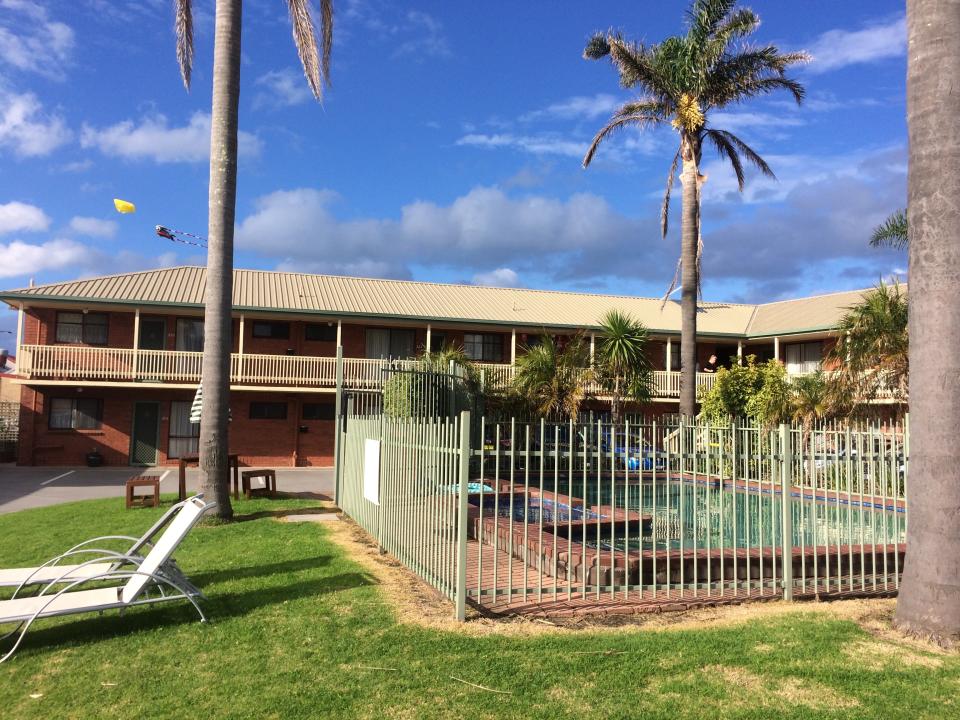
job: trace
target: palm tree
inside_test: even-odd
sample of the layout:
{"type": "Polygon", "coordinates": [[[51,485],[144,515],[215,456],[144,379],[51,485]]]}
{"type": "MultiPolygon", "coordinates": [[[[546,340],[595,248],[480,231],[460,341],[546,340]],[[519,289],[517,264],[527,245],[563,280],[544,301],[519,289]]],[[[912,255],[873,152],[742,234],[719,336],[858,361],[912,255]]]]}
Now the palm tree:
{"type": "Polygon", "coordinates": [[[894,621],[904,631],[948,645],[960,644],[960,485],[956,477],[960,461],[960,446],[955,435],[960,424],[960,385],[953,355],[960,344],[960,285],[960,213],[957,208],[960,178],[954,170],[960,151],[960,94],[952,90],[960,85],[960,17],[956,3],[937,0],[907,0],[908,47],[907,106],[909,145],[909,254],[911,309],[908,329],[911,339],[911,395],[910,480],[907,495],[910,517],[907,534],[908,553],[894,621]]]}
{"type": "MultiPolygon", "coordinates": [[[[218,516],[232,518],[228,481],[228,436],[230,357],[232,342],[233,243],[236,197],[238,113],[240,85],[242,0],[217,0],[215,18],[208,224],[208,252],[205,294],[204,349],[202,372],[204,392],[199,446],[204,492],[218,504],[218,516]]],[[[309,0],[287,0],[295,42],[307,80],[315,97],[320,100],[323,83],[329,84],[329,64],[332,45],[332,0],[320,0],[321,46],[318,50],[309,0]]],[[[189,90],[192,72],[193,54],[192,0],[176,0],[177,57],[185,87],[189,90]]]]}
{"type": "Polygon", "coordinates": [[[600,320],[601,334],[596,350],[595,367],[597,379],[603,389],[610,393],[612,421],[619,424],[621,417],[621,405],[624,400],[641,403],[650,399],[651,366],[646,351],[648,332],[644,325],[627,314],[612,309],[600,320]]]}
{"type": "Polygon", "coordinates": [[[670,37],[658,44],[648,45],[626,41],[619,33],[597,33],[588,41],[583,54],[586,59],[598,59],[609,56],[624,88],[637,88],[641,97],[622,105],[596,135],[582,162],[588,167],[602,141],[628,126],[647,128],[669,124],[679,134],[679,146],[669,169],[661,214],[661,231],[666,236],[671,189],[675,181],[678,164],[682,162],[681,182],[683,186],[680,264],[682,293],[681,376],[680,413],[693,417],[696,407],[696,307],[699,288],[700,228],[700,192],[706,177],[699,172],[704,141],[708,141],[731,164],[742,191],[745,182],[744,159],[770,178],[774,174],[765,161],[737,135],[709,125],[709,111],[779,90],[787,90],[799,104],[805,94],[801,84],[785,75],[789,66],[808,60],[806,53],[782,53],[774,46],[732,46],[756,31],[760,19],[748,8],[735,8],[736,0],[694,0],[688,13],[689,28],[686,35],[670,37]]]}
{"type": "Polygon", "coordinates": [[[908,246],[908,227],[907,214],[905,210],[897,210],[875,229],[871,237],[870,243],[871,247],[890,247],[896,249],[902,249],[908,246]]]}
{"type": "Polygon", "coordinates": [[[589,366],[589,350],[581,335],[575,335],[562,348],[553,337],[545,334],[536,346],[523,348],[524,352],[517,357],[512,391],[525,399],[534,412],[543,417],[558,414],[576,420],[582,402],[586,399],[588,387],[593,378],[593,372],[589,366]]]}
{"type": "Polygon", "coordinates": [[[790,416],[793,421],[800,424],[801,430],[801,447],[806,447],[812,429],[816,422],[822,420],[827,416],[830,406],[829,386],[823,371],[819,370],[815,373],[797,376],[790,381],[790,416]]]}
{"type": "Polygon", "coordinates": [[[838,369],[832,380],[832,394],[843,401],[835,404],[849,404],[854,409],[879,396],[892,394],[892,398],[901,403],[907,402],[909,374],[908,308],[906,295],[895,280],[890,284],[880,283],[877,288],[864,294],[862,302],[848,308],[838,324],[838,334],[841,339],[827,354],[827,359],[837,363],[838,369]]]}

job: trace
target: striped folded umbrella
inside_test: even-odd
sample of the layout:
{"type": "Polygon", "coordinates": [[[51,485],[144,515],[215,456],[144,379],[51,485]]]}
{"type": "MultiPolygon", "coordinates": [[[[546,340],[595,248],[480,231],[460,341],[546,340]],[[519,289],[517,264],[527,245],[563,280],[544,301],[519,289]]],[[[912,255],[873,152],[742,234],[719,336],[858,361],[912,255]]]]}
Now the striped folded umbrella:
{"type": "MultiPolygon", "coordinates": [[[[198,424],[201,422],[202,404],[202,383],[198,385],[191,407],[189,422],[192,424],[198,424]]],[[[232,423],[232,410],[228,409],[228,421],[232,423]]]]}

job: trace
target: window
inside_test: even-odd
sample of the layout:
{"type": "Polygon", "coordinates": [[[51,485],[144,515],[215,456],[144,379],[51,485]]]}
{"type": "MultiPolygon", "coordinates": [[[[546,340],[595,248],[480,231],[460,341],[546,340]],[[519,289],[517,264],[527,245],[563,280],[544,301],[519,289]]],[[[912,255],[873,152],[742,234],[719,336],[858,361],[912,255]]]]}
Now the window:
{"type": "Polygon", "coordinates": [[[336,342],[337,332],[337,326],[328,324],[316,323],[309,323],[305,325],[304,332],[305,340],[309,341],[332,342],[336,342]]]}
{"type": "Polygon", "coordinates": [[[431,332],[430,346],[428,350],[431,353],[441,352],[446,344],[446,337],[445,333],[431,332]]]}
{"type": "Polygon", "coordinates": [[[800,374],[816,372],[819,368],[822,358],[822,342],[809,342],[786,345],[786,367],[788,374],[800,374]]]}
{"type": "Polygon", "coordinates": [[[250,402],[250,419],[286,420],[287,416],[287,402],[250,402]]]}
{"type": "Polygon", "coordinates": [[[367,329],[366,334],[366,357],[370,359],[390,358],[397,359],[404,359],[413,357],[415,353],[415,335],[413,330],[399,329],[367,329]]]}
{"type": "Polygon", "coordinates": [[[252,337],[258,338],[289,339],[289,323],[276,321],[253,321],[252,337]]]}
{"type": "Polygon", "coordinates": [[[56,341],[63,343],[82,343],[94,345],[107,345],[108,336],[107,332],[108,324],[108,316],[104,313],[58,312],[56,324],[56,341]]]}
{"type": "Polygon", "coordinates": [[[302,420],[334,420],[335,416],[335,405],[332,403],[304,403],[302,407],[302,420]]]}
{"type": "Polygon", "coordinates": [[[177,320],[176,331],[176,350],[181,351],[198,352],[202,352],[204,344],[204,328],[202,319],[181,318],[177,320]]]}
{"type": "Polygon", "coordinates": [[[199,423],[190,423],[191,401],[172,401],[170,415],[168,458],[175,458],[198,454],[199,448],[199,439],[200,427],[199,423]]]}
{"type": "Polygon", "coordinates": [[[503,351],[503,339],[501,335],[491,334],[468,334],[464,335],[464,349],[466,356],[475,361],[492,362],[498,363],[502,361],[503,351]]]}
{"type": "Polygon", "coordinates": [[[101,425],[102,413],[102,401],[97,399],[52,398],[50,404],[49,429],[67,429],[86,430],[99,429],[101,425]]]}
{"type": "Polygon", "coordinates": [[[667,356],[666,343],[664,346],[664,367],[671,371],[680,371],[681,367],[680,358],[680,344],[674,341],[671,346],[669,361],[669,368],[667,365],[667,356]]]}

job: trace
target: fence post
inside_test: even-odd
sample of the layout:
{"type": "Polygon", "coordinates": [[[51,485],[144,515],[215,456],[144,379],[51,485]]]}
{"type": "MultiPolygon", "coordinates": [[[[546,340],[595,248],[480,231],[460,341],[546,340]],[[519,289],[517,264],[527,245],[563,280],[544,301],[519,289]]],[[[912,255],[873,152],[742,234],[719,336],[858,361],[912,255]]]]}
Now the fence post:
{"type": "Polygon", "coordinates": [[[793,533],[792,510],[792,475],[793,459],[792,434],[788,425],[780,424],[780,438],[781,504],[781,569],[783,588],[783,600],[792,601],[794,588],[793,577],[793,533]]]}
{"type": "Polygon", "coordinates": [[[459,470],[457,528],[457,551],[455,613],[456,620],[465,621],[467,545],[467,522],[470,451],[470,436],[471,416],[470,411],[462,411],[460,417],[459,470]]]}
{"type": "Polygon", "coordinates": [[[334,471],[335,475],[335,496],[334,501],[336,506],[340,508],[341,477],[342,473],[341,442],[340,436],[343,428],[342,407],[343,363],[343,347],[338,345],[336,351],[336,360],[335,421],[334,471]]]}

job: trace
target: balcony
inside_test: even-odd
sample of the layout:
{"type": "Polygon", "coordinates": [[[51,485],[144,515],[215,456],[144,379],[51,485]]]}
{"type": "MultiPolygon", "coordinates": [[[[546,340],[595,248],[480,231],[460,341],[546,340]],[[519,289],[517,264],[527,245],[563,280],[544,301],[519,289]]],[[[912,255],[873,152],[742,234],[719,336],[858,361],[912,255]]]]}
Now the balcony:
{"type": "MultiPolygon", "coordinates": [[[[18,360],[18,374],[28,380],[51,381],[86,381],[108,383],[149,383],[195,386],[201,379],[202,353],[194,352],[55,345],[21,345],[18,360]]],[[[336,359],[332,357],[285,355],[241,354],[231,354],[231,383],[236,386],[286,387],[293,388],[334,389],[336,384],[336,359]]],[[[356,390],[374,390],[380,388],[383,360],[344,358],[344,387],[356,390]]],[[[653,398],[658,399],[678,398],[680,390],[680,372],[655,371],[653,375],[653,398]]],[[[508,364],[478,363],[483,383],[488,386],[502,387],[512,380],[514,367],[508,364]]],[[[702,373],[697,376],[698,387],[711,387],[715,375],[702,373]]],[[[413,366],[412,361],[398,361],[400,366],[413,366]]]]}

